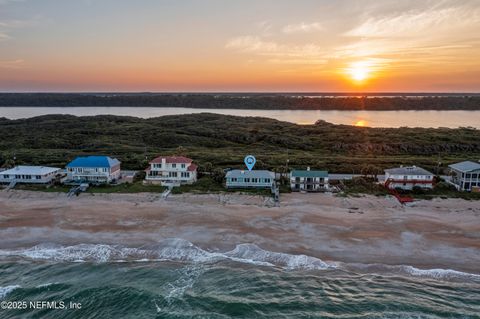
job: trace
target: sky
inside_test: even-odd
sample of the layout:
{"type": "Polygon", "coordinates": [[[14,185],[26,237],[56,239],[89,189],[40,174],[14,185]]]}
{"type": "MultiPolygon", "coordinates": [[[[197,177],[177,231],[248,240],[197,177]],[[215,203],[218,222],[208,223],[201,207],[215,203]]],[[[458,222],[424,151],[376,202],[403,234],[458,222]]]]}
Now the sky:
{"type": "Polygon", "coordinates": [[[423,92],[480,92],[480,0],[334,0],[45,0],[0,0],[0,92],[109,92],[118,91],[141,92],[423,92]]]}

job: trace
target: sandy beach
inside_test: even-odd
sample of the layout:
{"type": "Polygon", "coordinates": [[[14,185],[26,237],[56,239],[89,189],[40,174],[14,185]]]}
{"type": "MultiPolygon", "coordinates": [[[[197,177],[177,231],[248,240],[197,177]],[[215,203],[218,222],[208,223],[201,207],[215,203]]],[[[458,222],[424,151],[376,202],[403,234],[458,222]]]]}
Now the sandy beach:
{"type": "Polygon", "coordinates": [[[241,194],[177,195],[163,200],[159,194],[83,194],[78,197],[67,198],[66,194],[19,191],[1,191],[0,196],[0,249],[13,249],[31,247],[38,244],[51,243],[66,245],[87,244],[118,244],[134,247],[156,243],[169,238],[182,238],[210,251],[225,251],[233,249],[238,244],[253,243],[266,250],[295,254],[304,254],[325,260],[353,263],[400,265],[410,265],[421,268],[441,268],[480,273],[480,202],[455,199],[437,199],[430,201],[419,201],[407,207],[402,206],[391,197],[384,198],[368,196],[356,198],[343,198],[327,194],[282,194],[280,206],[275,208],[268,198],[241,194]]]}

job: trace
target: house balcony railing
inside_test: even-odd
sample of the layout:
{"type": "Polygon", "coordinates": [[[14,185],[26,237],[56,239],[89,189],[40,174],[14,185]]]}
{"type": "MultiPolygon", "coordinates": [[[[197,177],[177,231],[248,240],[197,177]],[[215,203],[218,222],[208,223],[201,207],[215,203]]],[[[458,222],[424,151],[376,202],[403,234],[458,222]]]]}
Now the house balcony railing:
{"type": "Polygon", "coordinates": [[[67,172],[67,175],[76,176],[107,176],[107,178],[110,174],[110,172],[88,172],[83,171],[85,172],[67,172]]]}

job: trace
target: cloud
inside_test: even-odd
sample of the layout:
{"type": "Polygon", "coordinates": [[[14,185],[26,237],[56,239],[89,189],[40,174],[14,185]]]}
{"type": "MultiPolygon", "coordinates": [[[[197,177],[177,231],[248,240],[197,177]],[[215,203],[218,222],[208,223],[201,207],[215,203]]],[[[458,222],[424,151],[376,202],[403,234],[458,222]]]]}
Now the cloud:
{"type": "Polygon", "coordinates": [[[259,53],[272,53],[277,51],[278,47],[277,43],[273,42],[263,41],[260,37],[256,36],[241,36],[230,39],[225,46],[228,49],[236,49],[242,52],[259,53]]]}
{"type": "Polygon", "coordinates": [[[5,61],[0,60],[0,68],[7,69],[16,69],[23,68],[24,66],[25,61],[22,59],[17,59],[15,60],[3,60],[5,61]]]}
{"type": "MultiPolygon", "coordinates": [[[[480,12],[476,7],[472,8],[466,5],[455,6],[429,9],[430,10],[412,10],[400,13],[386,15],[378,17],[370,17],[365,21],[359,25],[348,31],[343,35],[357,37],[413,37],[422,36],[422,32],[431,31],[438,33],[450,32],[454,29],[465,27],[478,25],[480,21],[480,12]]],[[[434,36],[435,33],[428,33],[434,36]]]]}
{"type": "Polygon", "coordinates": [[[286,25],[282,30],[282,32],[286,34],[303,33],[308,33],[313,32],[322,31],[325,29],[324,28],[321,24],[317,22],[308,24],[303,22],[302,23],[286,25]]]}
{"type": "Polygon", "coordinates": [[[266,41],[257,36],[241,36],[229,40],[225,46],[228,49],[234,49],[244,53],[249,53],[266,56],[302,57],[317,57],[324,53],[321,47],[313,43],[309,43],[302,45],[296,45],[282,44],[272,41],[266,41]]]}
{"type": "Polygon", "coordinates": [[[0,41],[11,39],[11,35],[10,34],[12,30],[17,29],[23,28],[32,27],[38,24],[40,20],[40,17],[36,17],[29,20],[4,20],[0,21],[0,41]]]}

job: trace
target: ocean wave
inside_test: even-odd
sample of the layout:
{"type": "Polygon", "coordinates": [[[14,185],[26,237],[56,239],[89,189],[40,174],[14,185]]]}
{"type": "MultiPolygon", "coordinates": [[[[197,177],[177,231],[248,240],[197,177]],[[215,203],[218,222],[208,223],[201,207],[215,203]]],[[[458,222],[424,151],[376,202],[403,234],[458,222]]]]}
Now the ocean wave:
{"type": "Polygon", "coordinates": [[[22,258],[34,260],[40,260],[64,262],[95,262],[99,263],[112,262],[124,262],[128,261],[137,262],[166,261],[183,261],[197,263],[211,263],[226,260],[260,266],[281,267],[287,269],[326,269],[334,267],[319,259],[304,255],[296,255],[267,251],[253,244],[239,244],[233,250],[226,252],[211,252],[200,248],[188,241],[174,238],[166,240],[158,244],[136,248],[132,248],[115,245],[95,244],[82,244],[71,246],[65,246],[48,244],[38,245],[28,249],[6,250],[0,250],[0,258],[22,258]]]}
{"type": "Polygon", "coordinates": [[[241,244],[236,246],[234,250],[225,253],[226,256],[230,256],[242,260],[249,260],[253,262],[260,262],[283,267],[283,268],[291,270],[299,269],[312,270],[320,270],[332,268],[336,268],[333,264],[329,264],[317,258],[304,255],[296,255],[274,252],[262,249],[256,245],[252,244],[241,244]]]}
{"type": "Polygon", "coordinates": [[[480,280],[480,275],[476,274],[469,273],[448,269],[419,269],[412,266],[400,266],[404,271],[412,276],[429,277],[437,279],[461,278],[477,279],[480,280]]]}
{"type": "Polygon", "coordinates": [[[224,261],[230,261],[258,266],[277,267],[287,270],[320,270],[337,269],[372,274],[396,274],[417,277],[427,277],[437,279],[465,279],[480,280],[480,275],[448,269],[421,269],[406,265],[364,264],[350,264],[338,262],[327,262],[315,257],[304,255],[296,255],[265,250],[254,244],[239,244],[233,250],[225,252],[212,252],[203,249],[186,240],[175,238],[170,238],[156,244],[133,248],[116,245],[96,244],[82,244],[70,246],[65,246],[49,244],[38,245],[27,249],[7,250],[0,250],[0,259],[14,259],[19,258],[24,259],[63,262],[92,262],[97,263],[116,262],[120,263],[129,262],[153,262],[166,261],[196,263],[200,264],[224,261]]]}
{"type": "Polygon", "coordinates": [[[375,264],[358,264],[354,263],[350,264],[346,264],[340,263],[342,268],[351,271],[372,274],[389,274],[407,276],[429,278],[435,279],[452,280],[458,279],[465,280],[473,280],[480,281],[480,274],[469,273],[450,269],[422,269],[407,265],[397,265],[375,264]]]}
{"type": "Polygon", "coordinates": [[[0,287],[0,299],[4,299],[7,295],[16,289],[20,288],[20,286],[18,285],[8,285],[10,286],[0,287]]]}

